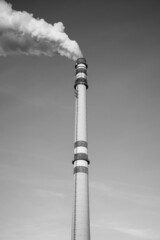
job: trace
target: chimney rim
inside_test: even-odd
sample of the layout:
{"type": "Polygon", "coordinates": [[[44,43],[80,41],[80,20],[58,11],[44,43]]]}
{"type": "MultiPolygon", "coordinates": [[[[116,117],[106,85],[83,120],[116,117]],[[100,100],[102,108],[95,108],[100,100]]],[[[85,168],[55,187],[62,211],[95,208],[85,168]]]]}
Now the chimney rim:
{"type": "Polygon", "coordinates": [[[85,58],[81,57],[82,58],[78,58],[76,61],[75,67],[76,69],[78,64],[82,64],[86,65],[86,68],[88,68],[87,62],[85,58]]]}

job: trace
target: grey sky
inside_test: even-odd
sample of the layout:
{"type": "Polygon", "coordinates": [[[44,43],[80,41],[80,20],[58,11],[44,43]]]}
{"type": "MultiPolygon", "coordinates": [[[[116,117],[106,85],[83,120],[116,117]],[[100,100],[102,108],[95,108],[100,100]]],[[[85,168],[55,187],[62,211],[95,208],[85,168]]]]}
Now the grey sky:
{"type": "MultiPolygon", "coordinates": [[[[88,113],[88,127],[90,172],[91,240],[101,239],[120,240],[149,240],[160,239],[159,225],[160,221],[160,75],[159,67],[160,63],[160,32],[159,28],[160,16],[160,6],[158,1],[151,0],[141,1],[59,1],[34,1],[12,0],[13,8],[17,10],[23,10],[33,13],[35,17],[43,18],[50,23],[62,21],[66,27],[66,33],[78,42],[89,66],[88,113]]],[[[37,240],[70,239],[71,229],[72,196],[73,184],[72,169],[74,130],[74,63],[66,58],[58,56],[52,58],[42,57],[9,56],[0,58],[0,177],[1,190],[0,205],[0,240],[37,240]]]]}

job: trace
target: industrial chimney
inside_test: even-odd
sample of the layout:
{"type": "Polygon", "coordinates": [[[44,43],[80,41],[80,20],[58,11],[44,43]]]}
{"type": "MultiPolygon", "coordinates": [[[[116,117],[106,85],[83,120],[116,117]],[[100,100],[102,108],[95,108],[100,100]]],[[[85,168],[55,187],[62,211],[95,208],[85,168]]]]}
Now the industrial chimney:
{"type": "Polygon", "coordinates": [[[88,168],[89,164],[88,155],[87,129],[86,110],[86,90],[88,89],[87,76],[87,70],[88,66],[86,62],[85,58],[79,58],[76,62],[75,69],[76,67],[76,75],[74,89],[75,87],[75,131],[74,154],[74,158],[73,162],[74,167],[73,171],[74,177],[74,196],[73,205],[72,228],[72,236],[71,240],[90,240],[90,227],[89,204],[89,195],[88,172],[88,168]]]}

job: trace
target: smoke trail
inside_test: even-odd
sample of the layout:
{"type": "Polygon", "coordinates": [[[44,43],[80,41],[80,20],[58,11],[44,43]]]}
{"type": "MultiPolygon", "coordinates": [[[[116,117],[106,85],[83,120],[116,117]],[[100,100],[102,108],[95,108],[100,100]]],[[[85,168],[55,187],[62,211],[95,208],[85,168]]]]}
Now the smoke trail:
{"type": "Polygon", "coordinates": [[[4,56],[12,54],[17,54],[19,55],[23,54],[28,55],[41,55],[52,56],[58,53],[63,56],[65,56],[73,60],[75,60],[80,57],[82,57],[81,51],[76,41],[70,40],[68,36],[64,31],[64,27],[63,23],[59,22],[53,25],[48,23],[42,19],[35,19],[32,14],[26,12],[16,11],[12,9],[12,5],[5,2],[5,0],[0,0],[0,56],[4,56]]]}

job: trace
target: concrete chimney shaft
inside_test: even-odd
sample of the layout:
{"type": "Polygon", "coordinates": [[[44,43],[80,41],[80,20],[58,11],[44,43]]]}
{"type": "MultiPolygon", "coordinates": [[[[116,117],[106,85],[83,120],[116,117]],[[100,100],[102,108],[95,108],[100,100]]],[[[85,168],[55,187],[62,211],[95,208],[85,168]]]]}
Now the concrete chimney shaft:
{"type": "Polygon", "coordinates": [[[88,66],[84,58],[79,58],[77,61],[75,66],[76,70],[76,75],[74,89],[75,87],[75,131],[74,154],[74,158],[73,162],[74,168],[73,172],[74,174],[74,196],[73,205],[72,226],[72,240],[90,240],[90,228],[89,205],[89,200],[88,167],[89,163],[88,156],[87,128],[86,107],[86,90],[88,89],[87,76],[87,70],[88,66]]]}

